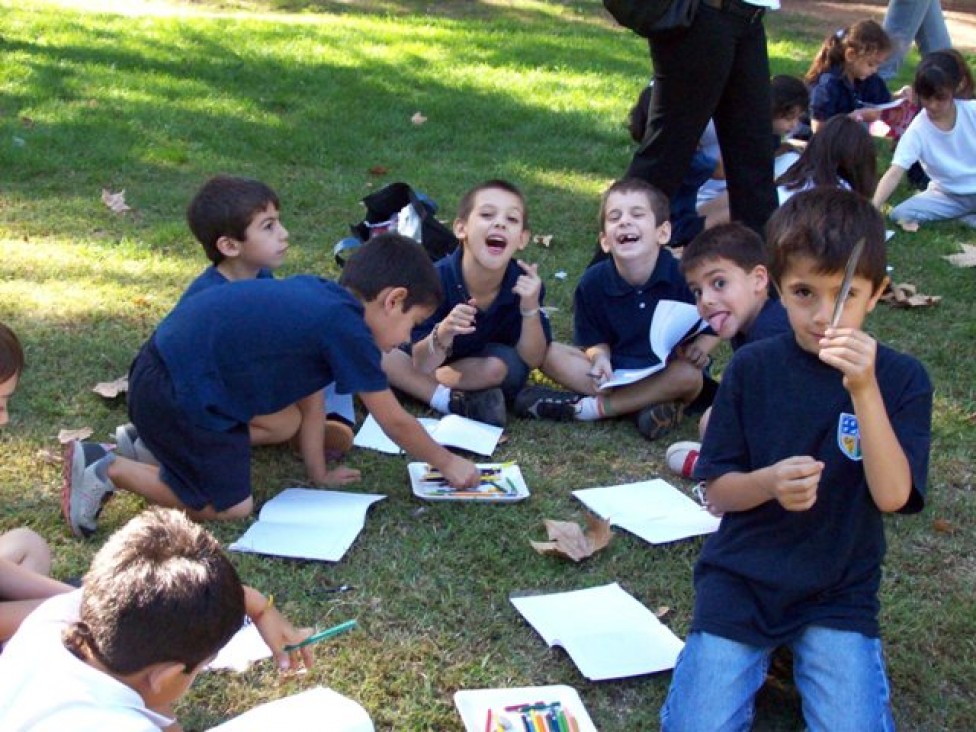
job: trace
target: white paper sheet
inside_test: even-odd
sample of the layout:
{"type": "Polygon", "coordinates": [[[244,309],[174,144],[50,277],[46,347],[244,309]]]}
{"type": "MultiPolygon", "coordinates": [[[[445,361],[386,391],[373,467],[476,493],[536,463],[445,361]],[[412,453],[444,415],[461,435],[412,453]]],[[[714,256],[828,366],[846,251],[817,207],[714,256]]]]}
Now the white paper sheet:
{"type": "MultiPolygon", "coordinates": [[[[440,419],[422,418],[418,420],[436,442],[447,447],[454,447],[487,456],[492,455],[503,432],[502,428],[451,414],[440,419]]],[[[354,439],[354,446],[361,447],[395,455],[404,453],[385,433],[373,417],[369,414],[354,439]]]]}
{"type": "Polygon", "coordinates": [[[224,723],[212,728],[207,732],[267,732],[271,730],[287,730],[291,732],[374,732],[374,726],[367,712],[358,703],[328,688],[316,687],[300,693],[262,704],[224,723]]]}

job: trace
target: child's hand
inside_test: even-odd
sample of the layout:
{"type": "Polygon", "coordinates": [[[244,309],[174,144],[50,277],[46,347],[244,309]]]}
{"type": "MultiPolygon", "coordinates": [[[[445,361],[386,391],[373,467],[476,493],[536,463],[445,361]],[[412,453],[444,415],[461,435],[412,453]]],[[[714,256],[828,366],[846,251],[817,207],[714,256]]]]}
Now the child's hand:
{"type": "Polygon", "coordinates": [[[469,489],[478,487],[481,482],[481,472],[474,463],[458,456],[452,454],[452,459],[444,466],[435,466],[454,489],[469,489]]]}
{"type": "Polygon", "coordinates": [[[539,307],[539,299],[542,285],[542,281],[538,274],[538,264],[529,264],[520,260],[516,260],[519,267],[523,270],[523,274],[519,276],[512,291],[520,297],[520,307],[524,310],[531,310],[539,307]]]}
{"type": "Polygon", "coordinates": [[[875,340],[863,331],[852,328],[829,328],[820,342],[819,359],[844,373],[843,385],[851,394],[875,383],[875,363],[877,344],[875,340]]]}
{"type": "Polygon", "coordinates": [[[297,644],[312,634],[312,629],[308,628],[295,629],[291,624],[272,603],[269,603],[254,622],[262,638],[272,651],[274,661],[279,670],[284,671],[297,668],[300,662],[306,669],[311,668],[313,661],[312,646],[307,646],[295,650],[289,653],[284,651],[284,646],[288,645],[297,644]]]}
{"type": "Polygon", "coordinates": [[[816,501],[818,485],[825,464],[808,456],[797,456],[785,459],[771,466],[772,478],[771,494],[787,511],[805,511],[810,509],[816,501]]]}
{"type": "Polygon", "coordinates": [[[906,99],[910,103],[915,103],[914,96],[914,88],[910,85],[905,85],[895,92],[892,96],[896,99],[906,99]]]}
{"type": "Polygon", "coordinates": [[[604,352],[598,352],[591,357],[591,367],[587,374],[598,386],[612,377],[613,370],[610,358],[604,352]]]}
{"type": "Polygon", "coordinates": [[[327,470],[317,476],[309,474],[309,478],[315,485],[326,486],[339,486],[357,482],[361,479],[361,471],[344,466],[340,466],[332,470],[327,470]]]}
{"type": "Polygon", "coordinates": [[[475,320],[477,313],[476,302],[472,299],[467,302],[456,305],[451,311],[438,325],[438,335],[450,343],[456,335],[470,334],[475,331],[475,320]]]}
{"type": "Polygon", "coordinates": [[[688,344],[676,347],[675,354],[677,358],[687,361],[700,370],[704,369],[708,365],[709,355],[693,342],[688,344]]]}

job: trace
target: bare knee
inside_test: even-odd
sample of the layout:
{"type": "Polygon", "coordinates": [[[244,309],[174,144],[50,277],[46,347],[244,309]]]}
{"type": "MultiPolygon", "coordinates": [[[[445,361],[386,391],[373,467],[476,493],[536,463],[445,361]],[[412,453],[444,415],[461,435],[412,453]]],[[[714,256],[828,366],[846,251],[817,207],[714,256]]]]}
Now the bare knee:
{"type": "Polygon", "coordinates": [[[25,568],[40,574],[49,575],[51,564],[51,551],[45,540],[37,533],[27,527],[20,527],[5,533],[0,537],[0,556],[25,568]]]}
{"type": "Polygon", "coordinates": [[[508,374],[508,369],[503,360],[495,357],[486,357],[483,363],[484,375],[485,381],[499,385],[504,381],[508,374]]]}

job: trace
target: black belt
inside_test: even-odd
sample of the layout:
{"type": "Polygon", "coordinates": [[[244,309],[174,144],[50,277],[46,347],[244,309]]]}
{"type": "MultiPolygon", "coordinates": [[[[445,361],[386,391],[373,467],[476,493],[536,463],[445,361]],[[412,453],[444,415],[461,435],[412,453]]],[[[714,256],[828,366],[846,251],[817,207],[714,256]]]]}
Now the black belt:
{"type": "Polygon", "coordinates": [[[699,0],[702,4],[746,20],[751,23],[761,20],[765,12],[765,8],[747,3],[742,0],[699,0]]]}

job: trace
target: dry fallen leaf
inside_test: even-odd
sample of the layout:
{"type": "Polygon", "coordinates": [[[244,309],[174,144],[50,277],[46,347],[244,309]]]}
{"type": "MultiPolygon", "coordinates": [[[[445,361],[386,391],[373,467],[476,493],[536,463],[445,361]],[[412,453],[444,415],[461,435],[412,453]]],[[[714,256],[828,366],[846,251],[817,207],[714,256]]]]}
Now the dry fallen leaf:
{"type": "Polygon", "coordinates": [[[128,380],[126,375],[110,382],[99,382],[93,388],[93,392],[105,398],[111,399],[116,397],[120,394],[128,391],[128,380]]]}
{"type": "Polygon", "coordinates": [[[549,248],[554,235],[549,234],[543,235],[534,235],[532,239],[533,243],[539,244],[545,248],[549,248]]]}
{"type": "Polygon", "coordinates": [[[976,266],[976,245],[964,243],[960,245],[963,251],[960,253],[944,256],[949,262],[958,267],[972,267],[976,266]]]}
{"type": "Polygon", "coordinates": [[[419,110],[412,115],[411,120],[412,123],[417,126],[423,125],[427,121],[427,117],[423,115],[419,110]]]}
{"type": "Polygon", "coordinates": [[[58,441],[62,444],[66,444],[75,440],[84,440],[93,434],[93,429],[89,427],[82,427],[84,428],[70,429],[63,429],[58,432],[58,441]]]}
{"type": "Polygon", "coordinates": [[[891,286],[886,294],[882,296],[881,300],[894,307],[903,308],[914,308],[931,306],[936,304],[942,300],[941,296],[926,295],[918,293],[916,286],[910,283],[900,283],[891,286]]]}
{"type": "Polygon", "coordinates": [[[57,465],[63,463],[63,457],[47,449],[39,449],[35,454],[35,458],[44,464],[53,465],[57,465]]]}
{"type": "Polygon", "coordinates": [[[550,542],[530,542],[535,550],[541,554],[566,557],[578,563],[606,546],[612,538],[612,532],[608,522],[588,513],[586,517],[587,527],[585,533],[577,523],[543,519],[550,542]]]}
{"type": "Polygon", "coordinates": [[[374,165],[368,169],[368,174],[378,176],[385,175],[389,172],[387,168],[383,166],[379,165],[374,165]]]}
{"type": "Polygon", "coordinates": [[[103,188],[101,198],[103,203],[111,210],[115,213],[121,214],[131,210],[125,201],[125,191],[124,189],[116,193],[112,193],[107,189],[103,188]]]}
{"type": "Polygon", "coordinates": [[[902,228],[903,231],[913,233],[918,231],[919,227],[919,223],[915,221],[909,221],[897,221],[898,225],[902,228]]]}
{"type": "Polygon", "coordinates": [[[654,613],[657,618],[661,619],[670,612],[670,606],[659,606],[654,613]]]}
{"type": "Polygon", "coordinates": [[[945,533],[950,534],[955,532],[955,527],[950,521],[943,519],[934,519],[932,523],[933,530],[938,533],[945,533]]]}

